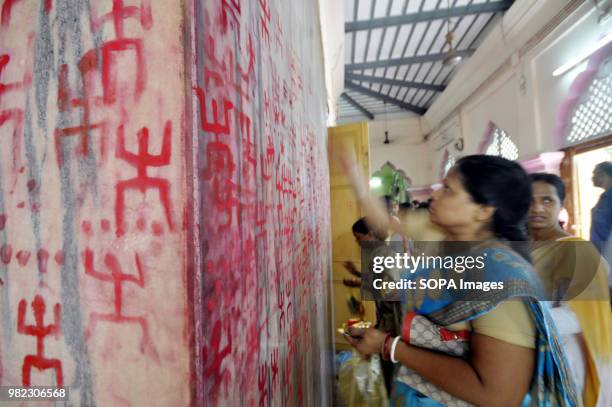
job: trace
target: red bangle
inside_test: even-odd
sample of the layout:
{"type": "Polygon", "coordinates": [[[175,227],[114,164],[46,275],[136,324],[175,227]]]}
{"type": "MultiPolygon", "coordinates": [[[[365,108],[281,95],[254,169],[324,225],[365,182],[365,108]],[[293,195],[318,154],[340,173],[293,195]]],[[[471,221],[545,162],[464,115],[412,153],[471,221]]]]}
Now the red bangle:
{"type": "Polygon", "coordinates": [[[393,336],[390,332],[385,337],[382,348],[381,353],[383,360],[389,360],[390,358],[390,346],[391,340],[393,336]]]}

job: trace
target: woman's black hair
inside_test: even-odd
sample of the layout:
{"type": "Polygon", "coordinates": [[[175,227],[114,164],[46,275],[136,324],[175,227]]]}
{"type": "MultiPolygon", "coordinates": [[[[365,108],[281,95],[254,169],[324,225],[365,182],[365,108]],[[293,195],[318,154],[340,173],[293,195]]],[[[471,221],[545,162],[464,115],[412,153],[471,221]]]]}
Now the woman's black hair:
{"type": "Polygon", "coordinates": [[[365,217],[362,217],[353,224],[352,228],[352,232],[367,235],[370,231],[370,230],[366,222],[365,217]]]}
{"type": "Polygon", "coordinates": [[[554,174],[548,173],[534,173],[529,175],[531,182],[542,182],[546,183],[555,187],[558,198],[562,204],[564,200],[566,195],[565,185],[562,179],[558,176],[554,174]]]}
{"type": "Polygon", "coordinates": [[[406,202],[399,203],[399,211],[407,211],[412,209],[412,204],[408,201],[404,201],[406,202]]]}
{"type": "Polygon", "coordinates": [[[531,184],[529,177],[525,171],[519,164],[501,157],[486,155],[470,155],[459,159],[455,166],[461,178],[463,185],[475,203],[491,206],[495,208],[491,227],[496,237],[509,241],[512,247],[524,257],[530,259],[526,245],[517,245],[512,242],[527,241],[527,233],[526,220],[532,197],[531,184]]]}

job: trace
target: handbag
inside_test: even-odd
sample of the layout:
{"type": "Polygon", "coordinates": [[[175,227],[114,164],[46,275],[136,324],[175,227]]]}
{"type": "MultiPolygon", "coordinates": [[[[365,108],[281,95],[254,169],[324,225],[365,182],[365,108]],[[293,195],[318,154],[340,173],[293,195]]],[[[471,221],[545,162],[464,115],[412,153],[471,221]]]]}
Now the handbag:
{"type": "MultiPolygon", "coordinates": [[[[470,332],[466,330],[460,331],[451,331],[430,321],[427,317],[411,312],[405,315],[402,326],[402,339],[411,345],[452,356],[466,358],[469,351],[470,332]]],[[[398,371],[396,379],[433,400],[450,407],[466,407],[472,405],[453,396],[426,380],[413,370],[402,365],[398,371]]]]}

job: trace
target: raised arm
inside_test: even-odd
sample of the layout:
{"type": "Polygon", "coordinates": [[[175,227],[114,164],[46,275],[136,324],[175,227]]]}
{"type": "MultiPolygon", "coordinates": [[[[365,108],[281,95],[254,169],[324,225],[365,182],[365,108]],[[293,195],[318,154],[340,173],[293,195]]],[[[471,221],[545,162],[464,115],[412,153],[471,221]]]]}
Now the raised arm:
{"type": "Polygon", "coordinates": [[[388,214],[381,202],[370,195],[368,179],[361,169],[356,159],[354,149],[348,145],[339,145],[337,149],[337,157],[340,161],[345,174],[349,180],[357,200],[364,211],[367,221],[375,228],[386,230],[398,233],[403,236],[407,236],[405,229],[399,221],[388,214]]]}

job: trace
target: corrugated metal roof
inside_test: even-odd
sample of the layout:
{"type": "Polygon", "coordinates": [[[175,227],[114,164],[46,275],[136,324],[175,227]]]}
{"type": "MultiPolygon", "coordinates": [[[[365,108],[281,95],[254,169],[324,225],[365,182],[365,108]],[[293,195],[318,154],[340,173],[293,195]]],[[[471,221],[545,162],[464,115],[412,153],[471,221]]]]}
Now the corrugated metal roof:
{"type": "Polygon", "coordinates": [[[342,120],[354,116],[356,120],[363,120],[369,113],[373,115],[406,111],[415,114],[423,114],[450,81],[462,64],[452,67],[443,66],[442,61],[447,52],[446,35],[449,29],[454,33],[453,47],[467,59],[478,46],[487,28],[496,16],[509,8],[514,0],[345,0],[345,38],[346,42],[345,67],[345,93],[338,102],[338,119],[342,120]]]}

